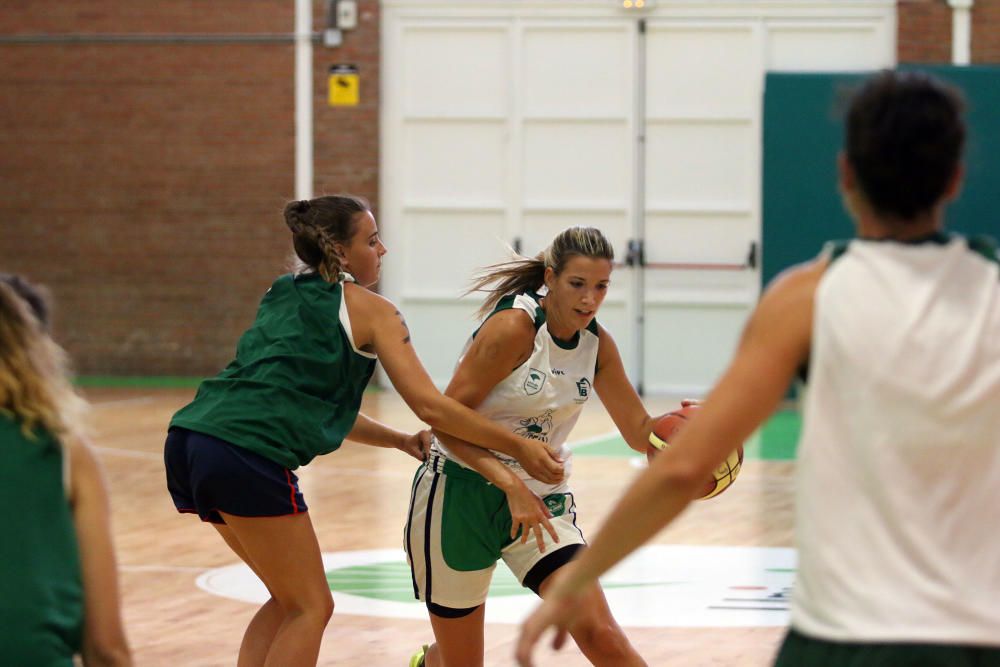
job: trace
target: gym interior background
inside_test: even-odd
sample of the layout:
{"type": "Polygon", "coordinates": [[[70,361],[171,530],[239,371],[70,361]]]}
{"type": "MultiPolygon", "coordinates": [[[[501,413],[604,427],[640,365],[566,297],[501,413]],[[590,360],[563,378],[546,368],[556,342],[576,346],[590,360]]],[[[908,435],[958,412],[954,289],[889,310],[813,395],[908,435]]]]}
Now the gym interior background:
{"type": "MultiPolygon", "coordinates": [[[[85,378],[198,376],[212,373],[229,359],[236,337],[251,319],[259,297],[288,261],[288,237],[278,215],[284,202],[303,193],[352,192],[371,200],[390,248],[381,289],[408,315],[418,350],[437,381],[445,382],[471,323],[475,300],[457,298],[474,268],[504,257],[504,243],[534,253],[559,229],[570,224],[597,224],[613,239],[622,264],[601,319],[616,335],[633,379],[650,393],[698,392],[708,386],[723,366],[771,263],[786,258],[764,212],[766,188],[782,192],[784,176],[802,174],[801,162],[817,164],[811,189],[830,192],[831,155],[802,153],[787,171],[766,171],[764,106],[766,74],[865,71],[900,64],[1000,63],[1000,0],[953,1],[645,2],[642,9],[615,2],[358,0],[336,31],[337,3],[283,0],[135,3],[88,0],[65,3],[8,2],[0,16],[0,142],[0,265],[50,286],[58,305],[56,332],[85,378]],[[309,182],[296,186],[296,77],[296,30],[308,45],[312,87],[309,182]],[[296,23],[296,8],[312,10],[311,21],[296,23]]],[[[788,199],[805,231],[813,224],[809,203],[788,199]]]]}

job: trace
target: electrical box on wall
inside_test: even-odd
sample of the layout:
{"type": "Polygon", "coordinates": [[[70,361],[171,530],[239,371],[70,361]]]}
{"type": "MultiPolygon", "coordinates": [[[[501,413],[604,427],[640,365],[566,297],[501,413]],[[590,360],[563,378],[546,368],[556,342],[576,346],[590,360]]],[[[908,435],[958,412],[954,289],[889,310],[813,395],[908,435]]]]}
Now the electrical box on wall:
{"type": "Polygon", "coordinates": [[[335,7],[336,27],[343,30],[350,30],[356,28],[358,19],[357,4],[356,0],[336,0],[335,7]]]}
{"type": "Polygon", "coordinates": [[[339,47],[343,41],[342,31],[356,29],[358,21],[358,12],[356,0],[327,0],[326,25],[323,35],[323,42],[326,47],[339,47]]]}

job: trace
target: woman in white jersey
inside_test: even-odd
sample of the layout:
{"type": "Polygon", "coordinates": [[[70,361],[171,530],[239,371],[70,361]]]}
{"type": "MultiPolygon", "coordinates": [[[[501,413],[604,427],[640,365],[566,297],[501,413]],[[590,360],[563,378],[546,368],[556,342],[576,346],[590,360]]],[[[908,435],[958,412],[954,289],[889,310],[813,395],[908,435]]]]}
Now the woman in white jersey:
{"type": "Polygon", "coordinates": [[[748,324],[731,365],[678,439],[628,490],[582,557],[561,573],[543,604],[524,624],[516,654],[521,665],[531,665],[530,651],[546,628],[556,626],[556,644],[575,628],[575,601],[583,598],[594,580],[677,516],[697,492],[702,479],[775,410],[797,370],[807,365],[809,381],[796,472],[796,536],[799,558],[790,629],[776,661],[780,667],[965,666],[1000,664],[1000,544],[993,530],[1000,507],[1000,276],[995,246],[943,232],[944,208],[959,192],[963,171],[960,161],[965,132],[961,100],[953,90],[920,72],[884,72],[866,81],[853,98],[847,114],[844,150],[838,160],[840,189],[858,236],[779,276],[766,292],[748,324]]]}
{"type": "MultiPolygon", "coordinates": [[[[595,390],[630,447],[645,452],[653,422],[626,376],[614,339],[594,319],[609,286],[614,251],[598,229],[571,227],[558,235],[549,247],[535,259],[523,258],[487,269],[472,288],[491,293],[480,313],[487,317],[466,346],[446,393],[520,435],[544,442],[563,460],[568,479],[572,461],[565,442],[583,407],[595,390]]],[[[436,643],[419,651],[410,661],[411,667],[475,667],[483,664],[485,600],[496,561],[502,558],[524,586],[545,597],[553,574],[580,550],[585,541],[575,523],[575,499],[566,481],[549,485],[532,478],[514,458],[436,432],[429,458],[416,474],[404,542],[411,566],[415,595],[428,606],[436,643]]],[[[580,598],[580,622],[573,630],[574,639],[592,664],[622,667],[645,665],[611,615],[600,585],[592,582],[580,598]]]]}

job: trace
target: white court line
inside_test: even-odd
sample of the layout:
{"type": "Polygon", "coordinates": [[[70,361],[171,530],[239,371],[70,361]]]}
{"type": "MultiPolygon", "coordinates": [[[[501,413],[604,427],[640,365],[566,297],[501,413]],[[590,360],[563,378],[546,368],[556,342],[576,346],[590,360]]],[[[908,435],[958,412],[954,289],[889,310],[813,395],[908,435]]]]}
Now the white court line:
{"type": "MultiPolygon", "coordinates": [[[[381,471],[355,468],[331,467],[323,472],[329,474],[365,477],[394,477],[412,479],[412,472],[381,471]]],[[[143,460],[155,461],[159,463],[163,463],[163,454],[159,452],[150,452],[136,451],[118,448],[102,447],[94,447],[93,449],[103,454],[143,460]]],[[[306,468],[298,469],[297,473],[300,477],[310,469],[306,468]]]]}
{"type": "Polygon", "coordinates": [[[91,403],[91,406],[96,409],[100,409],[112,407],[116,407],[124,405],[149,403],[156,399],[151,396],[140,396],[130,398],[96,402],[91,403]]]}
{"type": "Polygon", "coordinates": [[[147,452],[130,450],[117,448],[102,447],[94,446],[94,450],[104,454],[147,460],[155,460],[162,463],[163,457],[162,453],[147,452]]]}
{"type": "Polygon", "coordinates": [[[120,565],[119,570],[123,572],[185,572],[202,573],[212,568],[202,567],[178,566],[156,565],[120,565]]]}

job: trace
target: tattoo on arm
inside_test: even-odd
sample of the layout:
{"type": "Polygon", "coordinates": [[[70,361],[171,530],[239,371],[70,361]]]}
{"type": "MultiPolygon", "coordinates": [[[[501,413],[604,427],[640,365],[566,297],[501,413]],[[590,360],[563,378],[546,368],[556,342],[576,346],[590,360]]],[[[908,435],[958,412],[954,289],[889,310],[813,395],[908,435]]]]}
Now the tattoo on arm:
{"type": "Polygon", "coordinates": [[[403,316],[399,310],[396,310],[395,313],[399,318],[404,328],[407,332],[407,334],[403,341],[404,345],[410,343],[411,337],[410,339],[409,331],[408,327],[403,316]]]}

